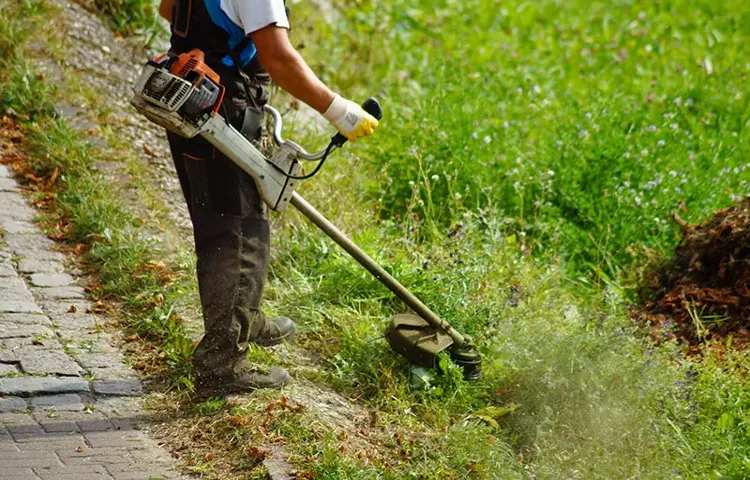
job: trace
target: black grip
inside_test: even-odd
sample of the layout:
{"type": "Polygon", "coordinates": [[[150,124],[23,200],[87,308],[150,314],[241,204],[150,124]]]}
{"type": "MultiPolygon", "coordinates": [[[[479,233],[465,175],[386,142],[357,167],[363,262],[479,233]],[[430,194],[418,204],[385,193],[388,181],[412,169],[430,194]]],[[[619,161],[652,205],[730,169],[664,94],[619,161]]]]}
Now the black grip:
{"type": "MultiPolygon", "coordinates": [[[[370,97],[361,105],[364,110],[378,120],[381,120],[383,115],[382,109],[378,101],[374,98],[370,97]]],[[[341,147],[347,142],[347,138],[340,133],[338,133],[332,138],[332,142],[336,147],[341,147]]]]}

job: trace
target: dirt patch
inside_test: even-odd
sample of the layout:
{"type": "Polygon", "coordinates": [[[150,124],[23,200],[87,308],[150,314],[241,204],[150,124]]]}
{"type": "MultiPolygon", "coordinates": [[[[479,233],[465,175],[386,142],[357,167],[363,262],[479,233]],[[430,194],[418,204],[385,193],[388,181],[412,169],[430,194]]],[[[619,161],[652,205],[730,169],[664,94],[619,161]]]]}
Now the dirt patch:
{"type": "Polygon", "coordinates": [[[675,219],[683,230],[683,238],[674,258],[665,265],[653,269],[647,277],[646,296],[650,298],[636,314],[639,319],[648,322],[655,337],[659,339],[675,338],[694,346],[707,340],[731,337],[736,348],[744,348],[750,341],[750,196],[732,207],[719,211],[706,223],[699,225],[688,225],[676,215],[675,219]]]}

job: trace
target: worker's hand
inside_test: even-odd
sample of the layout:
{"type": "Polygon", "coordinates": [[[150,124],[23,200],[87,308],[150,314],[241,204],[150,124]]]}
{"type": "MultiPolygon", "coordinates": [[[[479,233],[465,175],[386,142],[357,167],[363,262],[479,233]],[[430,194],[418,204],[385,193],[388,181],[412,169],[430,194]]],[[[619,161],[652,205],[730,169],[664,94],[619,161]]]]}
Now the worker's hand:
{"type": "Polygon", "coordinates": [[[337,130],[349,140],[353,142],[362,137],[371,135],[378,124],[378,120],[368,113],[355,103],[337,95],[336,94],[331,104],[323,115],[337,130]]]}

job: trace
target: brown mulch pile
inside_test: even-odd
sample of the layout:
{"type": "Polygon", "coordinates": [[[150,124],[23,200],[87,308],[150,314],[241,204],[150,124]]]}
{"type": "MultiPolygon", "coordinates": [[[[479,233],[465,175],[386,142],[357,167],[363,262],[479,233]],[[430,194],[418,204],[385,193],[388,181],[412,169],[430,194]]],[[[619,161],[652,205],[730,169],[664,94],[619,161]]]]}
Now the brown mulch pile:
{"type": "Polygon", "coordinates": [[[648,322],[653,336],[660,340],[676,338],[691,345],[697,345],[706,340],[733,337],[733,343],[738,349],[750,344],[750,196],[732,207],[719,211],[706,223],[699,225],[688,225],[675,215],[675,219],[683,229],[684,236],[674,258],[666,264],[652,270],[647,276],[645,289],[649,298],[635,314],[638,319],[648,322]]]}

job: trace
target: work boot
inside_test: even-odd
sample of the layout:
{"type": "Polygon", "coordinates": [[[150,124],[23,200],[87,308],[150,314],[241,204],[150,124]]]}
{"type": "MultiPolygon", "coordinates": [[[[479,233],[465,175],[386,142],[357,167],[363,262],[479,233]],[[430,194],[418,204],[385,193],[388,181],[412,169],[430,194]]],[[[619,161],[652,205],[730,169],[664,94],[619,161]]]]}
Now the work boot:
{"type": "Polygon", "coordinates": [[[290,342],[293,340],[296,329],[296,324],[289,317],[277,317],[269,320],[268,319],[266,328],[254,339],[250,341],[261,346],[270,346],[277,345],[285,341],[290,342]]]}
{"type": "Polygon", "coordinates": [[[218,377],[201,379],[200,376],[196,383],[196,389],[200,394],[207,395],[215,395],[237,393],[245,393],[260,389],[278,389],[284,386],[290,380],[290,376],[284,368],[280,367],[270,367],[266,372],[259,369],[252,369],[237,377],[229,378],[224,378],[218,377]]]}

